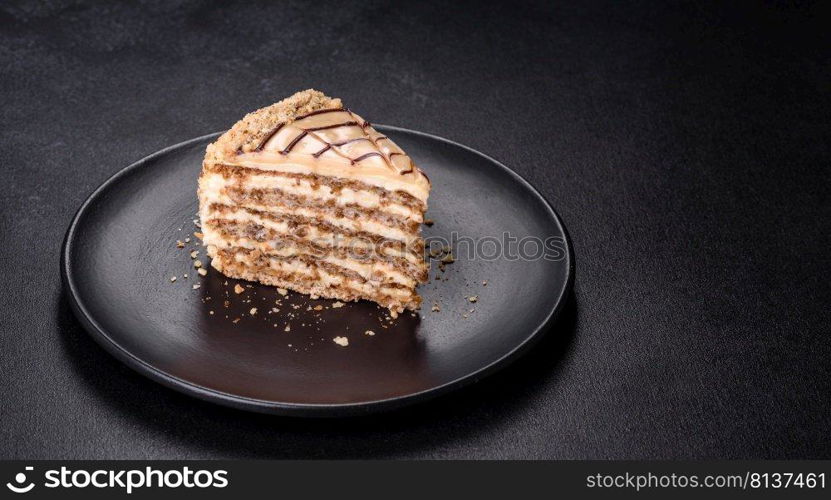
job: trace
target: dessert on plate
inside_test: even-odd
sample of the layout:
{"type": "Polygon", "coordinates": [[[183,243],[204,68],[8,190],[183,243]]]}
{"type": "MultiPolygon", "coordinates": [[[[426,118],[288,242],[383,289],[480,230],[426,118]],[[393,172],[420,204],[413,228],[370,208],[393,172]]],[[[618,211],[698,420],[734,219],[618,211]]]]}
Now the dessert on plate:
{"type": "Polygon", "coordinates": [[[415,287],[428,279],[420,230],[430,188],[429,180],[406,153],[364,119],[343,106],[340,99],[329,97],[315,90],[306,90],[245,116],[207,148],[199,181],[199,209],[203,238],[212,266],[226,276],[254,281],[314,296],[348,301],[363,299],[373,301],[397,313],[418,308],[421,301],[415,287]]]}

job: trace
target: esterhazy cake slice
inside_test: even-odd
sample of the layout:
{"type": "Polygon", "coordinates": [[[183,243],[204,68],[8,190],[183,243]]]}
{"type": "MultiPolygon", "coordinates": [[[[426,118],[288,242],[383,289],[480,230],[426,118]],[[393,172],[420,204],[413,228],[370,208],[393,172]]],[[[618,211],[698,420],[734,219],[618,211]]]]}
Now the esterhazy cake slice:
{"type": "Polygon", "coordinates": [[[343,106],[340,99],[330,98],[315,90],[307,90],[247,115],[207,148],[198,190],[203,239],[214,268],[227,276],[254,281],[320,297],[347,300],[369,299],[395,312],[418,308],[421,301],[415,287],[428,278],[420,229],[430,188],[430,181],[392,140],[375,130],[370,123],[343,106]]]}

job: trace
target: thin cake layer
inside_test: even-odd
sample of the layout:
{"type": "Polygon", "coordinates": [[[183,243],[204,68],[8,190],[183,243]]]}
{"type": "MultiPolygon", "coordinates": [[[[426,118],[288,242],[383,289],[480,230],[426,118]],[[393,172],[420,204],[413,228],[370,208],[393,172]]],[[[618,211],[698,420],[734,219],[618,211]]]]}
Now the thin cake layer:
{"type": "Polygon", "coordinates": [[[382,208],[395,214],[404,215],[420,220],[422,214],[426,209],[426,204],[419,199],[404,191],[392,191],[359,181],[321,175],[268,171],[236,165],[222,164],[205,165],[200,181],[200,190],[211,191],[232,188],[259,190],[277,189],[293,191],[300,195],[320,197],[325,200],[334,200],[341,204],[354,203],[366,208],[382,208]]]}
{"type": "Polygon", "coordinates": [[[212,261],[212,266],[227,276],[234,278],[260,282],[265,284],[289,289],[314,296],[350,301],[365,299],[373,301],[392,310],[409,309],[417,310],[421,303],[421,299],[412,288],[393,284],[381,285],[367,281],[361,277],[332,265],[299,258],[279,258],[244,249],[217,250],[212,261]]]}
{"type": "Polygon", "coordinates": [[[210,218],[212,214],[225,212],[235,208],[237,211],[284,220],[289,218],[313,225],[317,225],[317,220],[323,218],[327,224],[345,233],[354,233],[380,236],[386,239],[410,243],[418,239],[417,233],[409,228],[410,224],[397,222],[390,224],[385,221],[391,219],[383,214],[370,214],[360,210],[337,208],[316,208],[312,206],[292,206],[288,200],[281,200],[272,205],[257,203],[255,199],[242,197],[240,203],[234,203],[229,199],[216,198],[216,202],[212,200],[206,200],[207,206],[206,217],[210,218]]]}
{"type": "Polygon", "coordinates": [[[206,230],[210,233],[205,237],[213,240],[218,248],[227,248],[232,246],[254,248],[267,253],[277,253],[286,256],[292,251],[319,256],[333,255],[343,259],[351,259],[364,263],[387,263],[396,267],[400,271],[416,277],[421,281],[425,269],[420,259],[414,252],[383,242],[374,242],[361,237],[333,235],[329,237],[312,238],[289,231],[282,231],[253,222],[223,218],[211,220],[206,230]]]}
{"type": "MultiPolygon", "coordinates": [[[[339,245],[355,238],[372,244],[379,251],[387,249],[413,253],[419,256],[423,249],[423,240],[417,236],[407,240],[397,239],[398,231],[391,231],[384,233],[377,233],[344,226],[343,222],[297,212],[276,213],[272,211],[260,211],[245,207],[217,204],[211,204],[204,212],[203,232],[213,230],[212,221],[216,219],[224,219],[242,223],[253,223],[283,234],[292,234],[312,241],[339,245]]],[[[209,233],[205,238],[211,238],[209,233]]],[[[211,243],[206,240],[206,245],[211,243]]]]}
{"type": "Polygon", "coordinates": [[[295,236],[275,234],[261,226],[237,224],[231,221],[218,221],[216,230],[222,237],[222,242],[209,248],[224,249],[243,249],[256,250],[266,255],[279,257],[306,256],[318,260],[332,263],[351,270],[361,275],[366,280],[387,283],[397,283],[407,286],[413,286],[427,278],[424,268],[396,255],[382,255],[370,248],[349,248],[345,246],[323,246],[295,236]]]}

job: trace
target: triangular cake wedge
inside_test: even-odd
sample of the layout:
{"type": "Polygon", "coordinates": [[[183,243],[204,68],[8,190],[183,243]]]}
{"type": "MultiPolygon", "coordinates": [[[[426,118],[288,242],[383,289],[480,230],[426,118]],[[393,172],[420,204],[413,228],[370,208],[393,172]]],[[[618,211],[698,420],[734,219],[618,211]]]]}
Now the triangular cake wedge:
{"type": "Polygon", "coordinates": [[[307,90],[247,115],[207,148],[199,183],[199,209],[203,238],[212,267],[227,276],[271,285],[318,297],[348,301],[364,299],[378,303],[396,313],[419,307],[421,301],[415,286],[426,281],[428,272],[420,230],[430,189],[429,179],[392,140],[374,129],[370,123],[343,106],[340,99],[330,98],[315,90],[307,90]]]}

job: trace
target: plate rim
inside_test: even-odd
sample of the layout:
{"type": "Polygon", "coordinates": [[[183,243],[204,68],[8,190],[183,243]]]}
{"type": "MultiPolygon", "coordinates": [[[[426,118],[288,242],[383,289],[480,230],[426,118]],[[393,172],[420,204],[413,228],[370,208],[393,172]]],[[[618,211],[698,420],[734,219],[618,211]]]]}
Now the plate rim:
{"type": "Polygon", "coordinates": [[[481,157],[497,166],[522,185],[541,201],[563,233],[567,257],[566,278],[554,305],[543,320],[519,343],[501,357],[473,371],[437,386],[409,394],[359,403],[297,403],[272,401],[237,395],[202,386],[168,373],[141,359],[119,344],[97,322],[82,302],[72,275],[71,255],[78,225],[85,213],[100,194],[124,175],[152,160],[169,152],[219,135],[224,132],[216,132],[189,139],[163,148],[117,171],[96,188],[85,200],[73,216],[62,243],[60,259],[60,272],[64,291],[73,312],[89,335],[111,355],[138,373],[175,391],[206,401],[242,410],[285,416],[308,417],[338,417],[362,415],[391,410],[432,399],[477,382],[514,362],[540,340],[559,317],[569,300],[569,294],[573,287],[576,264],[571,239],[563,220],[550,203],[530,182],[500,161],[471,147],[437,135],[401,127],[377,124],[376,128],[417,135],[458,147],[481,157]]]}

